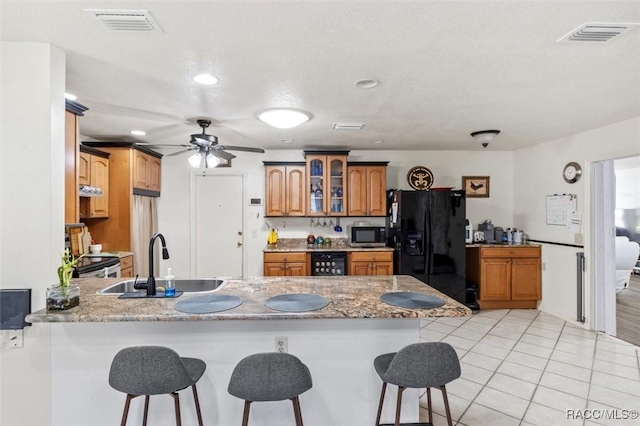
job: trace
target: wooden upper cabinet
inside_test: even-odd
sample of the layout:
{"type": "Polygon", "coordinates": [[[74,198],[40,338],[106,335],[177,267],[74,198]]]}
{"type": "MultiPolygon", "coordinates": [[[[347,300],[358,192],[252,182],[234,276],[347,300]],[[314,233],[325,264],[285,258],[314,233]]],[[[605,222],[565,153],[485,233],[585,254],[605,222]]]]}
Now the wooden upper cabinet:
{"type": "Polygon", "coordinates": [[[290,164],[288,165],[265,165],[266,188],[265,195],[265,216],[305,216],[305,168],[303,164],[290,164]]]}
{"type": "Polygon", "coordinates": [[[90,178],[91,174],[91,167],[90,163],[91,155],[86,153],[80,153],[78,161],[78,185],[91,185],[90,178]]]}
{"type": "Polygon", "coordinates": [[[150,190],[160,192],[161,188],[161,159],[153,156],[149,155],[149,166],[148,182],[150,190]]]}
{"type": "Polygon", "coordinates": [[[133,160],[133,188],[136,189],[159,192],[161,187],[161,159],[148,154],[144,152],[134,149],[132,150],[133,160]]]}
{"type": "Polygon", "coordinates": [[[348,178],[348,216],[386,216],[386,165],[349,165],[347,170],[348,178]]]}
{"type": "Polygon", "coordinates": [[[307,177],[306,180],[305,191],[308,195],[307,200],[306,216],[346,216],[347,212],[346,202],[348,197],[346,184],[347,166],[347,154],[324,154],[318,153],[308,154],[305,151],[307,177]]]}
{"type": "MultiPolygon", "coordinates": [[[[76,102],[65,100],[65,165],[64,169],[65,207],[64,219],[66,223],[78,223],[80,211],[79,184],[89,184],[89,182],[80,182],[79,177],[79,127],[79,116],[89,109],[76,102]]],[[[85,174],[88,173],[88,162],[85,166],[85,174]]]]}
{"type": "Polygon", "coordinates": [[[149,155],[145,153],[135,150],[133,150],[133,162],[134,166],[133,173],[133,187],[135,188],[147,190],[148,188],[148,177],[150,165],[149,155]]]}
{"type": "Polygon", "coordinates": [[[108,153],[90,149],[91,148],[82,147],[83,152],[80,152],[78,166],[79,176],[83,177],[79,180],[80,185],[87,185],[100,188],[102,191],[102,195],[98,197],[91,197],[81,196],[79,202],[79,215],[81,219],[100,218],[105,218],[109,217],[109,170],[110,162],[108,153]]]}

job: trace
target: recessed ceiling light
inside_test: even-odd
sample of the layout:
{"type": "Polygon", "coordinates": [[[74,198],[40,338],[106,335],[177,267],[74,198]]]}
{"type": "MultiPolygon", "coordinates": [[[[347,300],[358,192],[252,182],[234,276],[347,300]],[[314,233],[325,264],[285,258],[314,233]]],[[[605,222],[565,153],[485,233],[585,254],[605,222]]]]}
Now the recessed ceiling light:
{"type": "Polygon", "coordinates": [[[146,132],[139,130],[133,130],[129,133],[133,134],[131,135],[142,136],[146,135],[146,132]]]}
{"type": "Polygon", "coordinates": [[[295,127],[309,120],[310,118],[310,114],[302,111],[292,109],[278,108],[264,111],[257,116],[262,121],[274,127],[283,129],[295,127]]]}
{"type": "Polygon", "coordinates": [[[363,79],[355,82],[355,86],[359,88],[368,89],[373,88],[379,85],[379,80],[373,79],[363,79]]]}
{"type": "Polygon", "coordinates": [[[375,140],[377,141],[373,141],[370,143],[375,144],[383,144],[383,141],[381,140],[375,140]]]}
{"type": "Polygon", "coordinates": [[[77,100],[77,96],[74,95],[69,93],[65,93],[65,98],[69,100],[73,101],[77,100]]]}
{"type": "Polygon", "coordinates": [[[205,85],[213,85],[217,83],[218,82],[217,78],[209,74],[200,74],[193,77],[194,78],[192,79],[198,83],[205,85]]]}
{"type": "Polygon", "coordinates": [[[282,139],[281,142],[285,144],[289,144],[293,143],[293,139],[282,139]]]}

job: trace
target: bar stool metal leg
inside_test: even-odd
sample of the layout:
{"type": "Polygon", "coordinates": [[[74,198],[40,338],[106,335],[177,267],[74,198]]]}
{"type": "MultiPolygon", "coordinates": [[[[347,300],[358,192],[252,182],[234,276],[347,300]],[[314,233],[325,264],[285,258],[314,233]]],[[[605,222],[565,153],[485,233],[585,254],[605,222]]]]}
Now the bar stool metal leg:
{"type": "Polygon", "coordinates": [[[175,410],[176,422],[176,426],[181,426],[181,420],[180,409],[179,396],[176,392],[172,392],[170,395],[173,397],[174,401],[175,410]]]}
{"type": "Polygon", "coordinates": [[[444,385],[440,387],[440,388],[442,392],[443,396],[446,413],[447,420],[448,424],[448,426],[452,426],[452,421],[448,399],[446,389],[444,385]]]}
{"type": "Polygon", "coordinates": [[[428,422],[432,424],[433,422],[432,404],[431,393],[431,388],[427,388],[426,391],[427,395],[428,413],[428,422]]]}
{"type": "Polygon", "coordinates": [[[250,408],[251,401],[245,401],[244,408],[243,417],[242,426],[248,426],[248,424],[250,408]]]}
{"type": "Polygon", "coordinates": [[[291,399],[293,406],[296,425],[297,426],[303,426],[302,419],[301,411],[298,397],[295,397],[291,399]]]}
{"type": "Polygon", "coordinates": [[[203,426],[203,422],[200,407],[196,386],[195,383],[192,387],[192,388],[196,410],[198,420],[198,424],[199,426],[203,426]]]}
{"type": "Polygon", "coordinates": [[[376,426],[379,426],[380,424],[381,415],[383,404],[385,394],[387,383],[383,382],[380,400],[379,405],[379,407],[376,419],[376,426]]]}
{"type": "Polygon", "coordinates": [[[135,396],[128,394],[127,395],[125,405],[121,422],[121,426],[126,426],[127,419],[131,400],[136,397],[135,396]]]}
{"type": "Polygon", "coordinates": [[[400,418],[401,410],[402,398],[402,394],[405,389],[404,387],[398,387],[398,391],[397,402],[396,411],[395,426],[400,426],[400,418]]]}
{"type": "Polygon", "coordinates": [[[143,419],[143,426],[147,426],[148,412],[149,403],[150,397],[149,395],[145,395],[145,401],[143,419]]]}

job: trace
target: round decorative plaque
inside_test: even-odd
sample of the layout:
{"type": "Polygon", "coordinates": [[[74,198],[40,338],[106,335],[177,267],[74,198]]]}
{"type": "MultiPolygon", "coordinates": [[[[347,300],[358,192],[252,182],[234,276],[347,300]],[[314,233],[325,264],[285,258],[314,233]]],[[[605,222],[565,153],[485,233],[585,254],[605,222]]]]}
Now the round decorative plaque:
{"type": "Polygon", "coordinates": [[[432,172],[428,168],[421,166],[417,166],[410,169],[407,176],[407,180],[412,189],[419,190],[427,190],[433,185],[434,181],[434,177],[432,172]]]}

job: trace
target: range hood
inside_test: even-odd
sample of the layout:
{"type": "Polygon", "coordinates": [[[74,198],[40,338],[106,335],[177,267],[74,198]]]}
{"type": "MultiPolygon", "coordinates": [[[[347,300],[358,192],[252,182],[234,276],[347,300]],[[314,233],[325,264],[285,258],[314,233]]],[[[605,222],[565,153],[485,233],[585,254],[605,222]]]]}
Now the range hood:
{"type": "Polygon", "coordinates": [[[102,188],[88,185],[80,185],[79,188],[79,196],[82,197],[102,197],[103,193],[102,188]]]}

